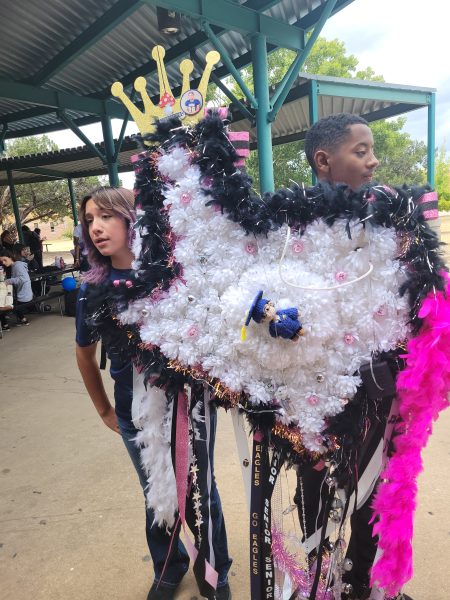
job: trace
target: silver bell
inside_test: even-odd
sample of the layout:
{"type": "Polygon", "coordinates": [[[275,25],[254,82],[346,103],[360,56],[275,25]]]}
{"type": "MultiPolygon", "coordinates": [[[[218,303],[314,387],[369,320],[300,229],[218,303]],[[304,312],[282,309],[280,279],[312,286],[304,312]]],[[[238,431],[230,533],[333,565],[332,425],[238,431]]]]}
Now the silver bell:
{"type": "Polygon", "coordinates": [[[335,478],[331,476],[327,476],[325,480],[326,484],[330,487],[335,487],[337,482],[335,478]]]}
{"type": "Polygon", "coordinates": [[[189,295],[188,294],[187,299],[189,303],[193,303],[196,299],[193,295],[189,295]]]}
{"type": "Polygon", "coordinates": [[[331,505],[333,509],[341,509],[343,508],[343,504],[341,500],[338,498],[334,498],[331,505]]]}
{"type": "Polygon", "coordinates": [[[147,317],[149,315],[149,311],[147,309],[143,309],[141,310],[141,314],[143,317],[147,317]]]}
{"type": "Polygon", "coordinates": [[[319,383],[323,383],[325,379],[324,375],[322,373],[318,373],[316,376],[316,381],[319,383]]]}
{"type": "Polygon", "coordinates": [[[345,558],[344,562],[343,563],[343,569],[348,572],[352,570],[353,566],[353,561],[349,558],[345,558]]]}
{"type": "Polygon", "coordinates": [[[342,592],[345,594],[349,595],[351,594],[353,590],[353,586],[349,583],[344,583],[342,587],[342,592]]]}

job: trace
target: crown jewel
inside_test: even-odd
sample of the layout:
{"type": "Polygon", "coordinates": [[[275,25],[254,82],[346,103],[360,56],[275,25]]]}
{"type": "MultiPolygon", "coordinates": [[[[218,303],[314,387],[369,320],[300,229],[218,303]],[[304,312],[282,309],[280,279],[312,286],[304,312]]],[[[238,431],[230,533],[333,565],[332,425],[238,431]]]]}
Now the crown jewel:
{"type": "Polygon", "coordinates": [[[178,100],[174,97],[170,87],[164,63],[165,49],[161,46],[155,46],[152,51],[152,58],[156,61],[160,90],[160,102],[156,105],[152,102],[147,91],[147,83],[145,77],[138,77],[134,83],[135,90],[141,94],[143,105],[143,112],[138,108],[125,93],[122,84],[117,81],[111,86],[112,95],[120,99],[127,108],[138,127],[142,135],[154,132],[154,121],[175,114],[179,114],[186,124],[190,125],[201,119],[203,115],[203,107],[210,75],[213,67],[220,59],[220,54],[216,51],[211,51],[206,54],[206,65],[197,89],[190,89],[190,75],[195,67],[190,59],[184,59],[180,64],[179,68],[183,77],[181,94],[178,100]]]}

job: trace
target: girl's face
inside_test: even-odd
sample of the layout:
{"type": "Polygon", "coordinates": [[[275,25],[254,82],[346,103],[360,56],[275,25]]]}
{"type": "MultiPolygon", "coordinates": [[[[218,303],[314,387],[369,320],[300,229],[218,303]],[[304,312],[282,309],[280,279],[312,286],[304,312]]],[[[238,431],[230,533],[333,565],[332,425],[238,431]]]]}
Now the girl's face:
{"type": "Polygon", "coordinates": [[[4,256],[0,256],[0,265],[1,263],[4,267],[8,267],[12,266],[13,262],[13,260],[9,257],[4,256]]]}
{"type": "Polygon", "coordinates": [[[115,258],[121,258],[122,255],[129,252],[128,243],[128,230],[126,222],[123,217],[108,209],[100,208],[91,198],[86,202],[85,209],[85,218],[88,228],[90,237],[97,250],[104,256],[110,257],[113,262],[115,258]]]}

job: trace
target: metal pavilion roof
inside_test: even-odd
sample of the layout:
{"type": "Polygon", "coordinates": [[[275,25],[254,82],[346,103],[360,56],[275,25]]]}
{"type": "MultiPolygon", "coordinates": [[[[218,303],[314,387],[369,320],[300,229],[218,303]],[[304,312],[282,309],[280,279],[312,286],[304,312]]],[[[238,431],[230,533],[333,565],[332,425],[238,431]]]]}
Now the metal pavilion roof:
{"type": "MultiPolygon", "coordinates": [[[[277,145],[303,139],[311,124],[311,91],[313,83],[317,94],[318,106],[318,118],[341,112],[346,112],[360,115],[369,122],[384,118],[392,117],[427,106],[430,101],[430,96],[437,90],[430,88],[393,84],[313,75],[301,73],[272,124],[272,144],[277,145]]],[[[233,115],[233,122],[231,126],[233,130],[245,130],[250,132],[250,145],[253,150],[256,146],[256,130],[237,110],[233,115]]]]}
{"type": "MultiPolygon", "coordinates": [[[[13,172],[14,184],[24,184],[40,182],[58,179],[73,179],[95,175],[103,175],[108,173],[107,167],[95,153],[86,145],[72,148],[38,154],[0,159],[0,186],[8,186],[7,168],[13,172]]],[[[118,156],[118,172],[132,171],[131,156],[138,151],[138,143],[131,137],[127,136],[123,141],[122,148],[118,156]]],[[[94,144],[100,151],[104,151],[104,143],[94,144]]]]}
{"type": "MultiPolygon", "coordinates": [[[[77,125],[98,121],[102,114],[119,117],[126,115],[122,105],[111,98],[110,86],[117,79],[129,87],[139,74],[147,77],[150,90],[157,91],[156,66],[150,55],[151,48],[158,43],[167,49],[166,63],[169,80],[176,88],[180,81],[178,66],[180,59],[195,51],[201,63],[207,52],[213,48],[194,9],[199,3],[194,0],[181,0],[177,3],[186,11],[182,16],[182,28],[179,35],[167,36],[159,33],[156,16],[156,4],[163,6],[168,2],[148,0],[48,0],[44,5],[37,0],[23,0],[19,2],[0,0],[0,57],[0,129],[7,127],[3,134],[6,139],[66,128],[56,111],[64,108],[77,125]],[[83,105],[75,100],[81,96],[87,100],[83,105]],[[37,95],[36,90],[47,92],[37,95]]],[[[251,62],[250,42],[244,24],[236,29],[219,26],[228,12],[233,13],[233,18],[258,16],[263,26],[267,17],[277,39],[268,38],[272,50],[280,37],[285,45],[295,47],[300,39],[300,34],[314,26],[326,5],[327,0],[241,0],[234,2],[227,0],[215,0],[204,4],[215,33],[238,68],[251,62]],[[284,35],[287,24],[295,26],[287,39],[284,35]]],[[[338,0],[332,14],[347,6],[353,0],[338,0]]],[[[228,69],[222,65],[216,72],[220,76],[228,75],[228,69]]],[[[198,77],[200,73],[196,69],[192,77],[198,77]]]]}
{"type": "MultiPolygon", "coordinates": [[[[302,73],[293,87],[272,126],[272,140],[274,145],[302,139],[310,126],[311,103],[311,83],[315,82],[318,95],[318,113],[319,117],[340,112],[348,112],[358,114],[370,121],[382,118],[394,116],[425,106],[429,95],[436,90],[429,88],[417,87],[311,75],[302,73]]],[[[0,186],[8,184],[6,172],[8,168],[13,171],[15,184],[39,182],[54,178],[74,178],[107,173],[107,168],[87,145],[74,148],[24,157],[0,158],[0,186]]],[[[138,150],[137,142],[131,137],[125,137],[119,157],[119,172],[132,171],[131,156],[138,150]]],[[[239,111],[234,111],[231,129],[250,131],[250,142],[253,149],[256,145],[256,130],[239,111]]],[[[104,144],[95,144],[100,151],[104,151],[104,144]]]]}

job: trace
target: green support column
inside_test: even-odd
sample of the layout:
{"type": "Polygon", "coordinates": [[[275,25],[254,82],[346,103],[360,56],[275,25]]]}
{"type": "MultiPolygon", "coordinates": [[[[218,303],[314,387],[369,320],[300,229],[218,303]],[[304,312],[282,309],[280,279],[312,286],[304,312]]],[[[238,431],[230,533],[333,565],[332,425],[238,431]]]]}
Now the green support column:
{"type": "Polygon", "coordinates": [[[78,221],[76,204],[76,200],[74,192],[73,183],[72,179],[70,177],[67,181],[69,190],[71,206],[73,220],[74,222],[74,226],[78,226],[78,221]]]}
{"type": "Polygon", "coordinates": [[[7,171],[8,184],[10,191],[10,195],[13,208],[18,236],[20,243],[23,243],[23,235],[21,227],[21,222],[17,200],[13,179],[12,172],[9,168],[7,171]]]}
{"type": "Polygon", "coordinates": [[[435,184],[435,124],[436,102],[436,95],[432,91],[430,101],[428,105],[428,128],[427,151],[427,175],[428,181],[433,188],[435,184]]]}
{"type": "Polygon", "coordinates": [[[115,159],[115,149],[113,136],[112,132],[111,121],[109,117],[103,117],[101,121],[104,141],[105,145],[105,152],[107,163],[109,181],[111,186],[119,186],[119,181],[117,161],[115,159]]]}
{"type": "MultiPolygon", "coordinates": [[[[312,79],[310,83],[309,100],[309,107],[310,127],[319,120],[318,110],[318,98],[317,81],[312,79]]],[[[312,172],[312,185],[316,184],[317,180],[316,176],[314,172],[312,172]]]]}
{"type": "Polygon", "coordinates": [[[261,193],[274,191],[273,158],[272,148],[271,127],[268,116],[271,109],[268,82],[268,71],[266,38],[264,35],[258,34],[251,38],[254,89],[256,98],[258,105],[256,111],[257,143],[259,163],[260,187],[261,193]]]}

